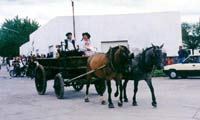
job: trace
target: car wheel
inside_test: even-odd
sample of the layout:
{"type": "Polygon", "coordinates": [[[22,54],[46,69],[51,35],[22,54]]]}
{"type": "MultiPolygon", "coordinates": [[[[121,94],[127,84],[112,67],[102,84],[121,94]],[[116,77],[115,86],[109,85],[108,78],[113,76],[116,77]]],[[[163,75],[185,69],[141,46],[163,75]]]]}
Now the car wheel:
{"type": "Polygon", "coordinates": [[[174,70],[170,70],[169,75],[170,79],[176,79],[178,76],[176,71],[174,70]]]}

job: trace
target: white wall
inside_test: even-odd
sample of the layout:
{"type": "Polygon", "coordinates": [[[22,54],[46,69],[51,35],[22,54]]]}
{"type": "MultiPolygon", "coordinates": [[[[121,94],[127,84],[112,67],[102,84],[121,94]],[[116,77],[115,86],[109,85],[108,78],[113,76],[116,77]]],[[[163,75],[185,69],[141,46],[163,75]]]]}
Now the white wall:
{"type": "Polygon", "coordinates": [[[110,47],[114,47],[120,45],[121,45],[125,46],[129,48],[129,46],[128,41],[124,40],[120,41],[113,41],[107,42],[109,41],[103,42],[101,42],[101,51],[105,53],[109,50],[110,47]]]}
{"type": "MultiPolygon", "coordinates": [[[[181,37],[181,29],[180,14],[177,12],[164,12],[162,13],[135,14],[117,15],[83,16],[76,16],[76,32],[77,40],[80,40],[82,36],[80,35],[84,32],[88,32],[92,35],[91,39],[100,52],[101,48],[101,41],[125,40],[128,40],[131,49],[139,48],[141,49],[150,46],[152,42],[157,45],[165,44],[164,48],[168,55],[177,55],[178,46],[182,44],[181,37]]],[[[53,19],[46,24],[30,35],[30,41],[34,41],[34,48],[39,50],[40,53],[48,53],[48,46],[53,45],[55,46],[65,39],[65,34],[70,31],[73,32],[72,25],[72,16],[64,16],[62,17],[57,17],[53,19]]]]}
{"type": "Polygon", "coordinates": [[[20,47],[20,55],[26,55],[26,56],[31,54],[32,49],[33,51],[30,40],[29,42],[28,42],[24,44],[20,47]]]}

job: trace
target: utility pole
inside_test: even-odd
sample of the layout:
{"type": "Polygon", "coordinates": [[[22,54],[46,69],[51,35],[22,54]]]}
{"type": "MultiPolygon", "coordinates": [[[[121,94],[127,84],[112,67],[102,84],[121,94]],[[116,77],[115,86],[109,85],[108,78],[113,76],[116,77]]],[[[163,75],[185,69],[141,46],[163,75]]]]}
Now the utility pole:
{"type": "Polygon", "coordinates": [[[75,1],[71,0],[72,5],[72,9],[73,19],[73,30],[74,40],[76,40],[76,34],[75,25],[75,21],[74,8],[74,2],[75,1]]]}

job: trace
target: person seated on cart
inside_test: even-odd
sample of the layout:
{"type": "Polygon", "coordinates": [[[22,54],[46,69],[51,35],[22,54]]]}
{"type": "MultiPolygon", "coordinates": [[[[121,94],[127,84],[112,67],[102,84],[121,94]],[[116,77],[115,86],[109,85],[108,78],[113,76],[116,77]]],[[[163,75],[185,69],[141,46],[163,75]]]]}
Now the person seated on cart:
{"type": "Polygon", "coordinates": [[[76,50],[75,44],[75,40],[72,39],[72,34],[73,33],[70,32],[66,33],[66,37],[67,37],[65,40],[65,50],[69,51],[74,50],[76,50]]]}
{"type": "Polygon", "coordinates": [[[91,37],[89,33],[87,32],[83,33],[82,34],[82,39],[79,43],[79,50],[84,52],[86,56],[89,56],[95,53],[94,50],[94,48],[91,42],[90,37],[91,37]]]}

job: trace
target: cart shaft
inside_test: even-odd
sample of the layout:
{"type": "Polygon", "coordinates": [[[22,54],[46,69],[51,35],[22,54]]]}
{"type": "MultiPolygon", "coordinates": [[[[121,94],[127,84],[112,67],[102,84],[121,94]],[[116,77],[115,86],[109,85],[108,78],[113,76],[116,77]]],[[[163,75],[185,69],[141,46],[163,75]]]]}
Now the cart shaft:
{"type": "Polygon", "coordinates": [[[100,67],[93,70],[87,72],[78,76],[71,79],[67,79],[66,82],[70,82],[69,83],[74,81],[80,78],[93,73],[106,67],[106,65],[104,65],[100,67]]]}

